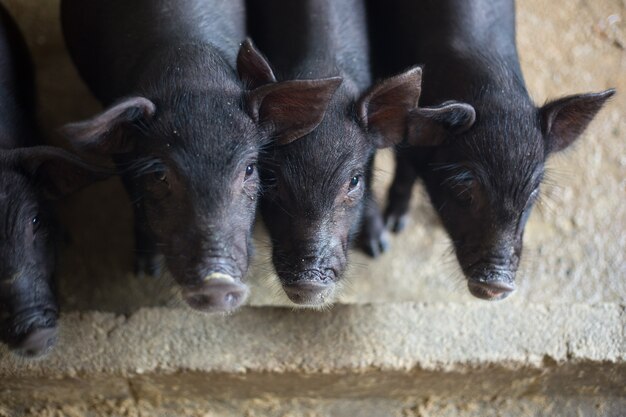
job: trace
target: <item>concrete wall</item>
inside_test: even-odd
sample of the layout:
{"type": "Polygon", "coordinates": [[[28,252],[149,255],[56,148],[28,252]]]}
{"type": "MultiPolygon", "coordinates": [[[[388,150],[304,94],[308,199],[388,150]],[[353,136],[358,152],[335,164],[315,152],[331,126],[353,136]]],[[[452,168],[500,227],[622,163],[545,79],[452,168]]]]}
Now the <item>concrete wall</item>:
{"type": "Polygon", "coordinates": [[[398,403],[410,398],[496,399],[554,397],[575,398],[582,403],[597,401],[610,408],[626,404],[626,315],[623,307],[612,304],[594,305],[527,306],[444,304],[389,303],[391,304],[339,306],[325,313],[265,307],[247,308],[232,317],[215,317],[209,321],[202,315],[179,309],[143,309],[127,317],[106,313],[75,313],[64,315],[61,345],[45,360],[28,363],[8,355],[0,364],[0,403],[15,410],[26,404],[35,407],[61,407],[66,404],[101,404],[103,398],[174,407],[186,402],[197,409],[213,410],[213,402],[237,400],[242,408],[249,399],[270,398],[283,402],[293,398],[361,401],[365,409],[375,397],[398,403]]]}

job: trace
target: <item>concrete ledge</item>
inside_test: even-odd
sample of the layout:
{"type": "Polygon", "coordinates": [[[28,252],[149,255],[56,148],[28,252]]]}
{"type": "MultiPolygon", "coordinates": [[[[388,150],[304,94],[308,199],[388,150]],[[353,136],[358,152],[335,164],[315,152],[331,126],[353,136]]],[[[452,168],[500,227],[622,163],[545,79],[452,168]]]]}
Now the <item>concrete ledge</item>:
{"type": "Polygon", "coordinates": [[[626,396],[626,316],[624,306],[614,304],[580,305],[521,306],[506,302],[498,304],[425,304],[405,303],[370,305],[337,306],[326,312],[300,311],[281,308],[247,308],[229,317],[209,317],[182,309],[143,309],[128,317],[93,312],[66,314],[62,319],[61,341],[56,351],[46,359],[27,363],[0,349],[0,404],[62,403],[94,398],[139,398],[148,400],[162,398],[252,398],[270,395],[282,397],[309,396],[324,398],[346,398],[451,395],[483,396],[488,395],[524,396],[529,395],[591,395],[626,396]]]}

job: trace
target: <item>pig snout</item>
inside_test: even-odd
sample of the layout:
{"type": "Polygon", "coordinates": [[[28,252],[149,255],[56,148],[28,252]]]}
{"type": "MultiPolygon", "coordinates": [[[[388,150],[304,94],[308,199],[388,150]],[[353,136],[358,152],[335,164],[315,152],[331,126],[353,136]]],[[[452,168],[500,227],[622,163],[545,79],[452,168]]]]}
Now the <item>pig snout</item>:
{"type": "Polygon", "coordinates": [[[501,250],[480,259],[464,271],[468,279],[468,288],[471,294],[478,298],[494,301],[506,298],[516,290],[515,277],[517,268],[519,261],[519,254],[512,247],[510,252],[501,250]]]}
{"type": "Polygon", "coordinates": [[[58,337],[58,330],[57,326],[58,312],[55,307],[45,308],[38,307],[20,313],[13,317],[11,321],[9,335],[9,346],[12,352],[20,357],[29,358],[34,358],[41,357],[49,353],[56,344],[58,337]]]}
{"type": "Polygon", "coordinates": [[[238,279],[229,274],[220,272],[213,272],[206,275],[202,283],[197,285],[192,285],[183,287],[182,294],[184,299],[191,308],[205,312],[230,312],[240,307],[246,301],[249,291],[247,286],[238,279]]]}
{"type": "Polygon", "coordinates": [[[515,291],[516,287],[515,282],[515,272],[508,270],[501,270],[491,265],[481,265],[474,268],[474,272],[469,276],[467,285],[470,292],[473,296],[481,299],[494,301],[506,298],[515,291]]]}
{"type": "Polygon", "coordinates": [[[50,352],[56,343],[58,332],[57,327],[50,327],[46,328],[36,328],[27,333],[23,340],[13,348],[13,352],[19,356],[27,358],[33,358],[40,357],[50,352]]]}
{"type": "MultiPolygon", "coordinates": [[[[285,244],[289,249],[285,252],[276,247],[273,254],[273,259],[283,289],[291,301],[299,305],[308,306],[324,305],[332,302],[346,265],[346,247],[333,236],[329,234],[318,239],[292,239],[289,245],[285,244]]],[[[298,231],[298,226],[293,228],[298,231]]]]}
{"type": "Polygon", "coordinates": [[[473,296],[481,299],[493,301],[505,299],[516,290],[515,280],[522,249],[521,236],[513,237],[509,235],[488,238],[485,246],[464,245],[459,248],[457,255],[467,280],[468,289],[473,296]]]}
{"type": "Polygon", "coordinates": [[[291,301],[297,304],[313,306],[326,304],[333,299],[336,285],[335,283],[336,277],[335,272],[331,269],[322,270],[316,269],[290,274],[282,279],[282,285],[284,290],[291,301]]]}

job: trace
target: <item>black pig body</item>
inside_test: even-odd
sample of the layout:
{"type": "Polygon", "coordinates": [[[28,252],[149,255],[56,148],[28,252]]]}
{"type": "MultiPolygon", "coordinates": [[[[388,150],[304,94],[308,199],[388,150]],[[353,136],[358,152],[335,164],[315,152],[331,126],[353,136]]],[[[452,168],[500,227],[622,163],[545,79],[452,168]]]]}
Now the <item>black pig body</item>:
{"type": "Polygon", "coordinates": [[[135,208],[136,268],[138,273],[156,274],[159,268],[158,255],[163,254],[168,268],[183,289],[183,296],[192,307],[206,311],[230,311],[242,304],[248,292],[243,280],[249,264],[251,237],[259,181],[256,166],[259,149],[275,136],[304,134],[318,123],[318,111],[307,104],[311,101],[322,108],[334,90],[333,82],[325,80],[306,82],[265,83],[269,66],[248,41],[238,50],[245,36],[245,15],[242,1],[200,0],[63,0],[62,5],[62,24],[68,48],[82,76],[96,96],[108,108],[93,119],[69,125],[64,130],[75,144],[112,156],[124,173],[123,179],[135,208]],[[306,105],[311,111],[287,118],[280,112],[287,102],[293,109],[306,105]]]}
{"type": "Polygon", "coordinates": [[[37,126],[34,75],[31,61],[24,41],[17,27],[4,8],[0,7],[0,221],[0,320],[0,340],[8,345],[15,353],[25,357],[39,356],[49,351],[56,342],[57,332],[58,305],[53,277],[55,265],[57,226],[50,200],[68,193],[86,184],[92,180],[106,177],[104,172],[98,173],[73,155],[56,148],[42,146],[37,126]]]}
{"type": "Polygon", "coordinates": [[[614,91],[569,96],[536,108],[527,92],[518,59],[515,36],[515,6],[513,0],[459,0],[423,1],[394,0],[383,2],[371,0],[369,4],[378,73],[385,74],[410,65],[424,64],[424,85],[419,109],[413,112],[409,120],[408,141],[416,147],[398,147],[397,152],[397,169],[390,192],[386,218],[388,225],[397,232],[404,226],[413,184],[418,176],[423,179],[431,199],[454,245],[457,258],[466,277],[471,294],[484,299],[502,299],[515,289],[515,276],[521,255],[524,226],[537,196],[544,173],[544,163],[548,156],[565,148],[579,136],[614,91]]]}
{"type": "Polygon", "coordinates": [[[312,132],[298,140],[278,141],[262,157],[262,174],[265,188],[261,203],[261,211],[273,242],[273,262],[284,289],[292,301],[306,305],[318,305],[330,302],[346,267],[350,243],[359,232],[365,249],[374,257],[386,248],[382,217],[371,195],[372,163],[376,149],[392,145],[403,138],[407,112],[417,104],[422,72],[416,68],[382,82],[369,89],[371,81],[364,5],[361,0],[249,0],[249,24],[253,35],[281,76],[303,78],[339,76],[343,80],[332,100],[320,125],[312,132]]]}

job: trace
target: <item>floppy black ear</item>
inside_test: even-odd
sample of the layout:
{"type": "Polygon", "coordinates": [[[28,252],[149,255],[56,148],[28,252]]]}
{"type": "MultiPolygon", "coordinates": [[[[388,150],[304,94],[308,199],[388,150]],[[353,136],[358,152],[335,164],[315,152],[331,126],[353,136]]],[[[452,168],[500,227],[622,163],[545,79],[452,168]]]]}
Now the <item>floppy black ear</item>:
{"type": "Polygon", "coordinates": [[[41,187],[45,197],[51,199],[57,199],[72,193],[96,181],[103,180],[115,174],[114,170],[93,166],[77,156],[59,148],[47,146],[36,146],[17,150],[14,158],[14,163],[28,174],[41,187]]]}
{"type": "Polygon", "coordinates": [[[128,142],[119,134],[119,130],[134,123],[151,118],[156,110],[154,103],[143,97],[131,97],[122,100],[90,119],[84,121],[67,124],[61,128],[61,134],[68,138],[75,147],[90,149],[103,154],[112,154],[130,152],[134,144],[128,142]]]}
{"type": "Polygon", "coordinates": [[[314,130],[324,118],[328,106],[336,90],[342,82],[340,76],[326,79],[308,80],[294,80],[267,84],[247,93],[246,98],[247,110],[253,120],[268,127],[270,132],[277,144],[284,145],[304,136],[314,130]]]}
{"type": "Polygon", "coordinates": [[[408,140],[411,145],[418,146],[436,146],[441,144],[447,136],[447,133],[452,133],[459,134],[471,128],[475,122],[476,116],[474,108],[470,105],[466,103],[454,101],[447,101],[438,106],[430,107],[418,108],[411,112],[409,119],[409,129],[408,140]]]}
{"type": "Polygon", "coordinates": [[[539,109],[542,131],[546,144],[546,148],[548,153],[561,151],[571,145],[584,131],[609,98],[615,94],[615,89],[610,89],[602,92],[583,94],[569,96],[549,102],[539,109]]]}
{"type": "Polygon", "coordinates": [[[416,108],[421,92],[422,71],[420,67],[415,67],[403,73],[387,79],[376,84],[358,100],[357,105],[358,116],[363,127],[369,132],[374,134],[375,144],[379,149],[397,144],[404,140],[406,132],[408,114],[412,109],[416,108]]]}
{"type": "Polygon", "coordinates": [[[254,89],[263,85],[276,82],[276,78],[267,60],[258,50],[249,37],[242,44],[239,50],[237,58],[237,69],[240,80],[245,84],[248,89],[254,89]]]}
{"type": "Polygon", "coordinates": [[[334,93],[343,80],[339,77],[309,80],[294,80],[278,82],[266,58],[257,49],[248,37],[242,44],[237,57],[237,69],[239,77],[249,90],[245,95],[246,110],[254,121],[269,128],[271,135],[277,144],[284,145],[304,136],[316,128],[323,119],[327,108],[334,93]]]}

